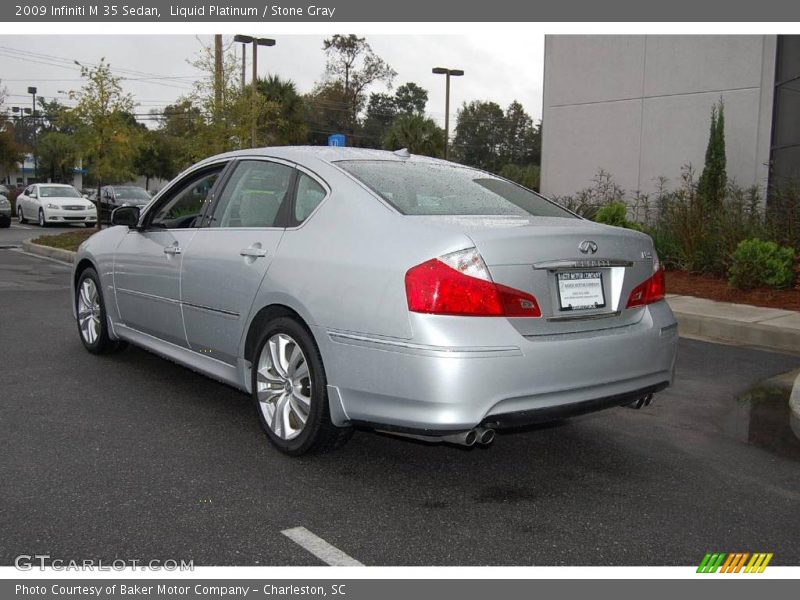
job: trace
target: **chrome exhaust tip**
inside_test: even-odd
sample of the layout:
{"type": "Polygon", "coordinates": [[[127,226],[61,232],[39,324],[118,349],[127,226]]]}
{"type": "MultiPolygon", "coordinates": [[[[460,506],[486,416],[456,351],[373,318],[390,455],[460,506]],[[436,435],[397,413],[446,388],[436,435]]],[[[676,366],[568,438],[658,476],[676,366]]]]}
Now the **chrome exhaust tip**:
{"type": "Polygon", "coordinates": [[[649,406],[653,400],[654,396],[654,393],[650,393],[642,396],[630,403],[625,405],[626,407],[634,409],[640,409],[645,406],[649,406]]]}
{"type": "Polygon", "coordinates": [[[481,445],[488,446],[494,441],[495,437],[495,430],[491,428],[483,427],[476,428],[477,432],[477,443],[481,445]]]}

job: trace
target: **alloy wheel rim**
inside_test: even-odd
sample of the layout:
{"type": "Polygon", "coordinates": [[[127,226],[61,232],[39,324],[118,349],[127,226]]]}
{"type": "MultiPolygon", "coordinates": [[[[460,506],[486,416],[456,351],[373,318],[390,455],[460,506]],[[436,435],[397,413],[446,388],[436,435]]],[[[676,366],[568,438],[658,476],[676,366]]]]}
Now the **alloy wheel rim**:
{"type": "Polygon", "coordinates": [[[271,336],[262,349],[257,363],[256,380],[256,391],[259,407],[267,425],[276,436],[284,440],[290,440],[296,437],[303,431],[310,414],[312,389],[309,365],[305,355],[295,340],[287,334],[278,333],[271,336]]]}
{"type": "Polygon", "coordinates": [[[95,283],[92,279],[88,278],[83,281],[79,290],[77,308],[79,326],[82,338],[89,344],[93,344],[98,339],[101,330],[100,309],[100,303],[98,291],[95,283]]]}

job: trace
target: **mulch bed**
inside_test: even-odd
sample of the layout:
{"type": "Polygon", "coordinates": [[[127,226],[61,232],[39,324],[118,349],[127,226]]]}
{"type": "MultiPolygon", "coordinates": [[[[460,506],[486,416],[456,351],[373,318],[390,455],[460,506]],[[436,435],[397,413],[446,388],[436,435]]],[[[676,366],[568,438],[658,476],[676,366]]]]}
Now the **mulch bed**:
{"type": "Polygon", "coordinates": [[[729,286],[726,279],[713,276],[691,273],[683,271],[666,271],[666,289],[668,294],[676,294],[700,297],[717,301],[729,302],[764,307],[800,311],[800,288],[796,287],[791,289],[781,290],[764,289],[740,290],[729,286]]]}

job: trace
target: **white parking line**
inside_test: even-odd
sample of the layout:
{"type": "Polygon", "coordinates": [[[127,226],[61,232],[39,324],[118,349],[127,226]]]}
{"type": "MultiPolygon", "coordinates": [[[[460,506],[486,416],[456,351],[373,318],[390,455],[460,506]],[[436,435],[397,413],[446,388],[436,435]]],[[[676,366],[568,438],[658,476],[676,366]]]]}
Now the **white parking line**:
{"type": "Polygon", "coordinates": [[[327,564],[333,566],[364,566],[363,563],[356,560],[330,544],[310,531],[303,527],[296,527],[280,532],[327,564]]]}
{"type": "Polygon", "coordinates": [[[12,229],[24,229],[28,230],[33,229],[33,227],[12,223],[11,226],[12,229]]]}
{"type": "Polygon", "coordinates": [[[11,251],[28,256],[35,258],[52,262],[71,268],[73,265],[71,263],[53,258],[30,253],[18,248],[12,248],[11,251]]]}

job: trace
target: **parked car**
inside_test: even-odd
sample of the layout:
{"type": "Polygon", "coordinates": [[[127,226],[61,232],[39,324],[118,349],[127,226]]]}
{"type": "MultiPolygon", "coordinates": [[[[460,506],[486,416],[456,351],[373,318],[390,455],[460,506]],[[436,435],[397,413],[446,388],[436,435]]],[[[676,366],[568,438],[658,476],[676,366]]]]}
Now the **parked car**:
{"type": "Polygon", "coordinates": [[[11,223],[11,204],[9,200],[6,195],[0,189],[0,228],[9,228],[11,223]]]}
{"type": "Polygon", "coordinates": [[[2,184],[0,184],[0,195],[2,195],[8,197],[10,192],[10,189],[6,186],[2,184]]]}
{"type": "Polygon", "coordinates": [[[97,219],[97,213],[95,207],[78,192],[72,185],[49,183],[29,185],[16,199],[16,205],[17,215],[20,223],[24,223],[29,220],[34,220],[42,227],[55,223],[84,223],[87,228],[95,226],[97,219]]]}
{"type": "Polygon", "coordinates": [[[143,188],[135,186],[106,186],[100,189],[99,197],[95,198],[100,217],[103,222],[107,222],[112,211],[116,208],[123,206],[135,206],[142,207],[151,201],[151,195],[143,188]]]}
{"type": "Polygon", "coordinates": [[[93,236],[79,247],[73,274],[73,308],[81,340],[90,353],[112,352],[130,342],[250,393],[267,436],[276,447],[291,455],[331,449],[346,440],[355,424],[431,440],[463,444],[490,443],[496,429],[559,418],[617,405],[641,406],[672,382],[677,342],[677,324],[664,298],[664,276],[651,240],[646,234],[587,221],[533,192],[488,173],[435,159],[367,149],[284,147],[228,153],[204,160],[177,177],[144,209],[132,206],[115,209],[111,227],[93,236]]]}

